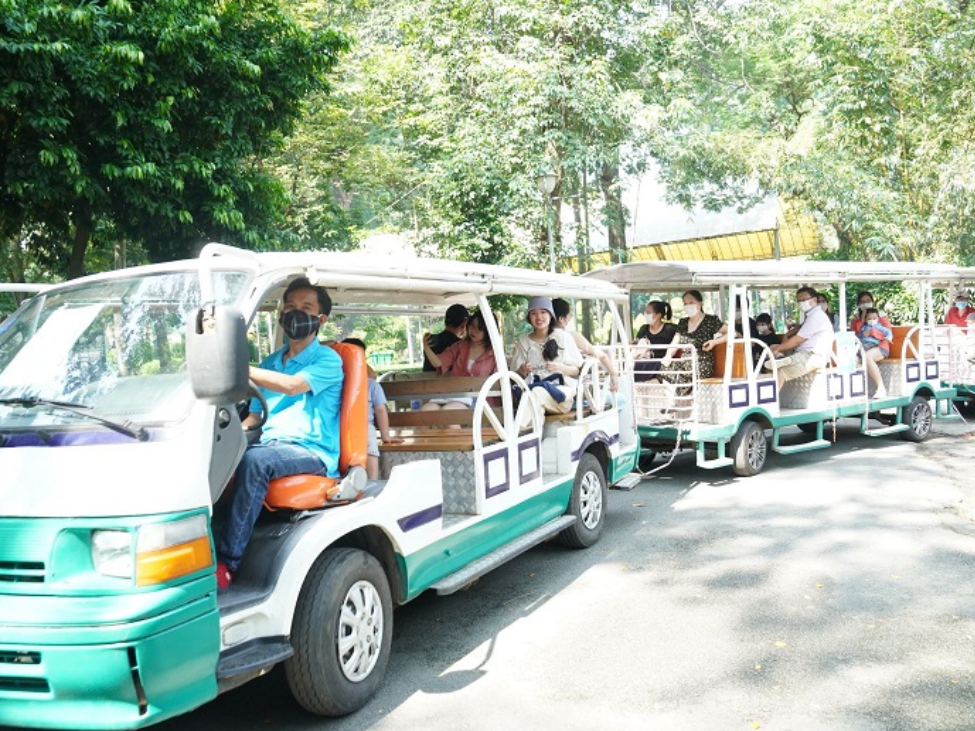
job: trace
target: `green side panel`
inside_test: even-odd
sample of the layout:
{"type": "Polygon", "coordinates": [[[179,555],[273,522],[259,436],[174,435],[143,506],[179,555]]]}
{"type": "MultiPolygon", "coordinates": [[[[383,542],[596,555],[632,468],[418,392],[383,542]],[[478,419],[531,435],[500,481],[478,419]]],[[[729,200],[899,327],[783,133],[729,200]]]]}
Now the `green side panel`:
{"type": "Polygon", "coordinates": [[[516,505],[503,512],[480,521],[403,558],[407,588],[407,599],[412,599],[441,579],[459,570],[465,566],[543,524],[564,514],[568,506],[574,480],[568,479],[538,495],[516,505]]]}
{"type": "Polygon", "coordinates": [[[610,485],[618,481],[624,476],[635,470],[638,464],[640,451],[639,445],[635,445],[630,451],[624,452],[613,459],[610,469],[611,473],[608,477],[610,485]]]}
{"type": "Polygon", "coordinates": [[[216,669],[220,650],[219,616],[213,567],[157,586],[137,587],[132,580],[103,576],[94,570],[91,558],[91,531],[97,529],[133,530],[140,524],[186,517],[202,511],[120,519],[0,519],[0,658],[16,658],[0,664],[0,725],[46,728],[101,729],[139,728],[185,712],[214,698],[217,693],[216,669]]]}

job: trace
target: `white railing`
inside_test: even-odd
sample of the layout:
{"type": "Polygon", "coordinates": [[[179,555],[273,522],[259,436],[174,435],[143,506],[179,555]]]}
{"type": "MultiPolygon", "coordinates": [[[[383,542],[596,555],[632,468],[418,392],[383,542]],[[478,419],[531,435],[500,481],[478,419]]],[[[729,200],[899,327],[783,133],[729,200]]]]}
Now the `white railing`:
{"type": "Polygon", "coordinates": [[[609,406],[619,405],[616,396],[612,389],[612,376],[596,358],[586,358],[584,362],[577,380],[576,409],[576,418],[581,421],[584,417],[587,404],[594,414],[602,413],[609,406]]]}
{"type": "Polygon", "coordinates": [[[696,347],[689,344],[682,344],[678,347],[666,345],[640,345],[624,346],[628,355],[619,362],[632,363],[632,372],[625,374],[633,377],[633,401],[635,418],[638,425],[668,426],[680,423],[697,421],[698,415],[697,394],[700,386],[699,361],[696,347]],[[667,357],[668,350],[678,351],[667,357]]]}
{"type": "Polygon", "coordinates": [[[975,326],[963,327],[951,325],[939,325],[934,328],[933,356],[938,360],[941,380],[951,385],[975,386],[975,326]]]}

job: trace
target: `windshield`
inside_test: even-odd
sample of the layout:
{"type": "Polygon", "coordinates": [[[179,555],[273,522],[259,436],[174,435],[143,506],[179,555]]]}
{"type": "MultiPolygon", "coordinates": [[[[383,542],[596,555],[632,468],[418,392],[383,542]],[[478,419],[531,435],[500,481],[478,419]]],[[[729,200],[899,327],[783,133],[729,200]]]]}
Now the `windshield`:
{"type": "MultiPolygon", "coordinates": [[[[0,399],[39,399],[82,405],[105,417],[125,419],[148,425],[177,421],[186,415],[193,399],[185,366],[185,326],[188,315],[200,305],[198,272],[186,271],[87,284],[36,297],[0,325],[0,399]]],[[[41,427],[79,424],[91,429],[98,426],[78,414],[41,404],[30,406],[0,403],[0,428],[34,429],[41,427]]],[[[250,276],[242,272],[213,272],[214,298],[219,305],[236,303],[250,276]]]]}

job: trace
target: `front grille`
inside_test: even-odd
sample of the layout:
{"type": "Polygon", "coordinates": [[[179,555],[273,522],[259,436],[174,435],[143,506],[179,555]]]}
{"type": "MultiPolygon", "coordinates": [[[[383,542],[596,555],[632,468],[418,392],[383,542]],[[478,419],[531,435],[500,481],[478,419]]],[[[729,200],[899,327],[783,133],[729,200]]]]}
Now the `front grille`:
{"type": "Polygon", "coordinates": [[[17,561],[0,561],[0,582],[31,583],[43,583],[44,579],[45,566],[43,562],[17,561]]]}
{"type": "Polygon", "coordinates": [[[0,664],[9,664],[36,665],[41,663],[41,654],[37,652],[21,651],[8,651],[0,650],[0,664]]]}
{"type": "Polygon", "coordinates": [[[6,677],[0,676],[0,691],[34,693],[47,693],[50,689],[47,680],[43,678],[28,678],[6,677]]]}

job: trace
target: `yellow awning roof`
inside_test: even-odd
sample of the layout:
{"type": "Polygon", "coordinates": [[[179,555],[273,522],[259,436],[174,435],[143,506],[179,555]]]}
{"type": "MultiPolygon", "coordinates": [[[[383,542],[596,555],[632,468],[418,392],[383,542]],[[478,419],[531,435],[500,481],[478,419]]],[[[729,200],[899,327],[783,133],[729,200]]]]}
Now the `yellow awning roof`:
{"type": "MultiPolygon", "coordinates": [[[[760,230],[735,232],[722,235],[636,246],[627,250],[628,262],[654,261],[726,261],[775,259],[775,229],[760,230]]],[[[822,240],[816,221],[810,215],[798,214],[780,200],[779,253],[782,258],[813,254],[821,248],[822,240]]],[[[612,262],[608,251],[590,253],[590,269],[610,266],[612,262]]],[[[565,263],[568,269],[575,273],[579,272],[577,257],[571,257],[565,263]]]]}

